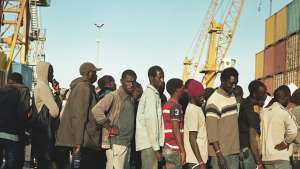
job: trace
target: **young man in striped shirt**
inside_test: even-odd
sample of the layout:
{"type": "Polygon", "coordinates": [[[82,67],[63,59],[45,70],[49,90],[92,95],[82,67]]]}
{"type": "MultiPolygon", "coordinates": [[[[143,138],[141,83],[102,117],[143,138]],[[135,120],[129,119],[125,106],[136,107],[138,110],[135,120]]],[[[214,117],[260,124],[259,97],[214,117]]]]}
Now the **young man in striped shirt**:
{"type": "Polygon", "coordinates": [[[181,169],[183,164],[185,163],[186,154],[185,151],[183,141],[183,125],[184,117],[182,107],[178,102],[179,98],[182,96],[184,88],[183,87],[183,81],[179,79],[170,79],[167,83],[166,88],[171,97],[163,107],[163,111],[164,131],[165,141],[163,151],[163,155],[166,161],[166,169],[181,169]]]}
{"type": "Polygon", "coordinates": [[[228,68],[223,70],[220,78],[221,82],[221,86],[215,90],[208,100],[206,106],[206,116],[208,139],[210,145],[208,153],[211,157],[211,161],[212,169],[239,169],[239,156],[240,148],[239,137],[238,118],[237,103],[233,91],[236,86],[238,82],[238,73],[236,69],[232,68],[228,68]]]}

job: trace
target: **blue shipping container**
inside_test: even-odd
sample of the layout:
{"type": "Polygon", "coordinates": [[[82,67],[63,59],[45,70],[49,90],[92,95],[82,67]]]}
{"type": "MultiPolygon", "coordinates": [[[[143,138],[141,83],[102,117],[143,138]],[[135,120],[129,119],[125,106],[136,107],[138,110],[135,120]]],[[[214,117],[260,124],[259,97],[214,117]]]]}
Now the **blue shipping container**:
{"type": "Polygon", "coordinates": [[[12,65],[12,72],[16,72],[22,74],[23,78],[23,82],[31,91],[32,87],[33,75],[33,70],[29,66],[14,62],[12,65]]]}
{"type": "Polygon", "coordinates": [[[300,29],[300,0],[295,0],[291,2],[288,6],[288,35],[290,35],[294,33],[299,31],[300,29]]]}

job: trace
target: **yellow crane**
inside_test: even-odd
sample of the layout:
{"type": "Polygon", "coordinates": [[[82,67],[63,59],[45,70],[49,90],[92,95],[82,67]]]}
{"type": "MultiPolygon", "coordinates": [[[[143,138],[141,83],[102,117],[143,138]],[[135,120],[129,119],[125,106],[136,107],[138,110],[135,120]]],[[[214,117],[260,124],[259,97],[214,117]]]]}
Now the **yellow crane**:
{"type": "Polygon", "coordinates": [[[246,0],[212,0],[210,3],[207,14],[202,25],[204,27],[200,32],[196,41],[194,42],[193,51],[190,57],[186,57],[184,61],[183,80],[185,81],[190,78],[196,78],[200,73],[204,73],[202,83],[209,87],[213,87],[215,79],[218,73],[226,67],[230,66],[234,64],[234,60],[227,58],[227,53],[230,46],[239,21],[244,4],[246,0]],[[209,48],[204,67],[200,65],[201,58],[204,54],[204,50],[208,47],[209,48]],[[217,19],[217,15],[222,7],[225,7],[226,11],[225,13],[221,13],[220,17],[222,20],[218,22],[217,19]]]}

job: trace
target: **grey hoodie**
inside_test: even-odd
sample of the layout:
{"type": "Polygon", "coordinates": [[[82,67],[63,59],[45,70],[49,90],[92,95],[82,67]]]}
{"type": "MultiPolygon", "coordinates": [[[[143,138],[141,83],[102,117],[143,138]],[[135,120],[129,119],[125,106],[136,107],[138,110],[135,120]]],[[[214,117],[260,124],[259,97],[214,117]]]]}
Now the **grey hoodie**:
{"type": "Polygon", "coordinates": [[[50,115],[54,118],[56,118],[59,114],[59,108],[56,103],[52,92],[49,86],[48,77],[49,68],[50,64],[46,62],[39,62],[37,66],[37,84],[35,87],[34,91],[35,103],[38,111],[39,113],[43,105],[47,105],[46,106],[49,110],[50,115]]]}

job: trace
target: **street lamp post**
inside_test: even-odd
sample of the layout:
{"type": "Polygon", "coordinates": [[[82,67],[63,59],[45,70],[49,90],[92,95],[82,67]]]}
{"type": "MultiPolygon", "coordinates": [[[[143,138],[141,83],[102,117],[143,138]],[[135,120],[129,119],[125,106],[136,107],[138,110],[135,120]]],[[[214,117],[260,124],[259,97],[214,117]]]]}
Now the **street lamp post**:
{"type": "Polygon", "coordinates": [[[96,26],[98,34],[97,35],[96,39],[97,51],[96,60],[96,64],[99,68],[100,64],[100,32],[101,28],[105,25],[102,23],[96,22],[98,23],[93,24],[96,26]]]}

